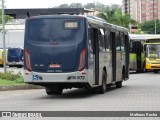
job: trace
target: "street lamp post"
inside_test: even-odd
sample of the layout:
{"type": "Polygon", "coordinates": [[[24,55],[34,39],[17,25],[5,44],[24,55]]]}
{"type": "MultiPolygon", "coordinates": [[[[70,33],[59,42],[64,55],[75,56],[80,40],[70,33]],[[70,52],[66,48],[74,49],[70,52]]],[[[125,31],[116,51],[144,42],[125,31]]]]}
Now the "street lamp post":
{"type": "Polygon", "coordinates": [[[157,32],[157,31],[156,28],[157,30],[156,26],[157,28],[156,23],[156,17],[154,11],[154,0],[153,1],[153,16],[155,27],[154,25],[155,29],[154,27],[155,31],[155,35],[157,32]]]}
{"type": "Polygon", "coordinates": [[[4,12],[4,0],[2,0],[2,30],[3,44],[3,60],[4,72],[6,72],[6,52],[5,39],[5,25],[4,12]]]}

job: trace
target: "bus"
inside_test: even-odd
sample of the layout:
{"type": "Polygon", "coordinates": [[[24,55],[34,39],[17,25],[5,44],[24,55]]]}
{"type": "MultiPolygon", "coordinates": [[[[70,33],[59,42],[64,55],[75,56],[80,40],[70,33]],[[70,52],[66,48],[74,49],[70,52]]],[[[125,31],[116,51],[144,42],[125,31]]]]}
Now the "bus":
{"type": "Polygon", "coordinates": [[[22,68],[23,66],[23,49],[21,48],[8,48],[8,63],[9,67],[15,67],[22,68]]]}
{"type": "Polygon", "coordinates": [[[105,93],[107,85],[114,85],[118,88],[122,87],[122,81],[129,79],[129,39],[128,30],[124,28],[114,25],[110,24],[106,22],[102,19],[96,17],[75,15],[52,15],[47,16],[36,16],[27,18],[25,28],[24,53],[24,81],[27,83],[37,85],[44,86],[48,95],[58,94],[62,94],[63,89],[72,88],[85,88],[89,90],[95,90],[99,93],[105,93]]]}
{"type": "Polygon", "coordinates": [[[158,72],[160,69],[160,35],[155,35],[143,34],[137,35],[139,34],[130,34],[130,66],[130,70],[134,70],[138,72],[144,72],[150,70],[154,72],[154,73],[158,73],[158,72]]]}
{"type": "MultiPolygon", "coordinates": [[[[3,58],[3,48],[0,48],[0,66],[3,67],[3,61],[4,63],[3,58]]],[[[8,55],[8,49],[6,49],[6,66],[8,63],[8,58],[7,53],[8,55]]]]}

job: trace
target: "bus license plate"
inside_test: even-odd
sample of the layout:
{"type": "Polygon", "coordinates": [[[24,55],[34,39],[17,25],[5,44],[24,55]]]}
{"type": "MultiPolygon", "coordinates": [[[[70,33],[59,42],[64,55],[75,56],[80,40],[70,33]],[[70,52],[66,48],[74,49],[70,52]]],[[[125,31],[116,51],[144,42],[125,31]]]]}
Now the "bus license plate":
{"type": "Polygon", "coordinates": [[[155,66],[156,68],[160,68],[160,66],[155,66]]]}
{"type": "Polygon", "coordinates": [[[59,64],[50,64],[49,67],[52,68],[60,68],[62,66],[59,64]]]}

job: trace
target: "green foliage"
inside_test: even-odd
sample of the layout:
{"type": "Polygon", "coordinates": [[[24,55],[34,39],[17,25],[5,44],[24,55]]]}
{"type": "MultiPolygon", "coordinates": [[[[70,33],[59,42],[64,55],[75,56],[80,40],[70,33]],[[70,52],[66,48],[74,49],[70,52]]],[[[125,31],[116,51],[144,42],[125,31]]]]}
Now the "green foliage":
{"type": "MultiPolygon", "coordinates": [[[[148,34],[155,34],[155,21],[153,20],[151,21],[145,21],[145,22],[141,24],[141,30],[148,34]]],[[[160,34],[160,20],[156,20],[156,33],[159,34],[160,34]]]]}
{"type": "Polygon", "coordinates": [[[105,20],[110,23],[113,23],[114,22],[116,9],[115,9],[108,8],[104,10],[104,12],[99,13],[97,16],[104,19],[105,20]]]}
{"type": "MultiPolygon", "coordinates": [[[[0,86],[8,86],[12,85],[10,86],[17,85],[25,85],[25,84],[23,81],[21,82],[12,81],[8,80],[0,79],[0,86]]],[[[22,78],[22,80],[23,80],[23,79],[22,78]]]]}
{"type": "MultiPolygon", "coordinates": [[[[13,19],[14,18],[8,15],[5,15],[5,23],[6,23],[13,19]]],[[[0,10],[0,24],[2,24],[2,10],[0,10]]]]}
{"type": "Polygon", "coordinates": [[[68,6],[71,8],[82,8],[83,7],[81,3],[72,3],[68,6]]]}
{"type": "Polygon", "coordinates": [[[132,25],[138,25],[138,24],[135,20],[131,19],[130,15],[126,14],[123,14],[120,8],[116,8],[112,9],[113,8],[108,8],[103,12],[99,13],[97,16],[106,20],[107,22],[117,25],[127,28],[129,28],[131,24],[132,25]]]}
{"type": "Polygon", "coordinates": [[[57,7],[61,8],[69,8],[69,5],[67,4],[61,4],[61,5],[57,7]]]}
{"type": "Polygon", "coordinates": [[[137,34],[147,34],[145,32],[140,29],[138,29],[136,33],[137,34]]]}
{"type": "Polygon", "coordinates": [[[80,3],[76,3],[66,4],[62,4],[57,7],[60,8],[81,8],[92,9],[100,11],[104,11],[105,9],[109,7],[114,8],[119,8],[119,5],[115,4],[111,5],[112,6],[105,5],[99,2],[91,2],[93,3],[88,3],[83,5],[80,3]]]}
{"type": "Polygon", "coordinates": [[[15,80],[20,81],[18,79],[20,78],[22,74],[19,72],[16,74],[12,71],[8,71],[4,73],[0,72],[0,78],[3,79],[14,81],[15,80]]]}
{"type": "Polygon", "coordinates": [[[15,80],[13,80],[17,83],[24,83],[24,80],[22,76],[19,77],[15,80]]]}

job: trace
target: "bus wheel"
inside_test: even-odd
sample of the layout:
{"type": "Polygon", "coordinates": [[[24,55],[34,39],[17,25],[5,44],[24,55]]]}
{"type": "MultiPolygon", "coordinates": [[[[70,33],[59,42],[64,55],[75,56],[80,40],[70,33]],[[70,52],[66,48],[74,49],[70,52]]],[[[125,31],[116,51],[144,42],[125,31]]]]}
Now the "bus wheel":
{"type": "Polygon", "coordinates": [[[154,70],[153,69],[154,73],[158,73],[158,70],[154,70]]]}
{"type": "Polygon", "coordinates": [[[143,72],[147,72],[146,68],[145,67],[145,63],[144,63],[142,72],[145,73],[143,72]]]}
{"type": "Polygon", "coordinates": [[[18,68],[22,68],[24,66],[20,65],[18,66],[16,67],[18,68]]]}
{"type": "Polygon", "coordinates": [[[120,82],[116,82],[116,88],[121,88],[122,86],[122,81],[118,81],[120,82]]]}
{"type": "Polygon", "coordinates": [[[46,90],[47,95],[55,95],[53,94],[57,95],[61,95],[63,91],[63,88],[57,87],[54,88],[48,87],[45,88],[46,90]]]}
{"type": "Polygon", "coordinates": [[[107,73],[103,72],[102,83],[102,84],[99,88],[99,92],[100,94],[104,94],[106,91],[106,74],[107,73]]]}

